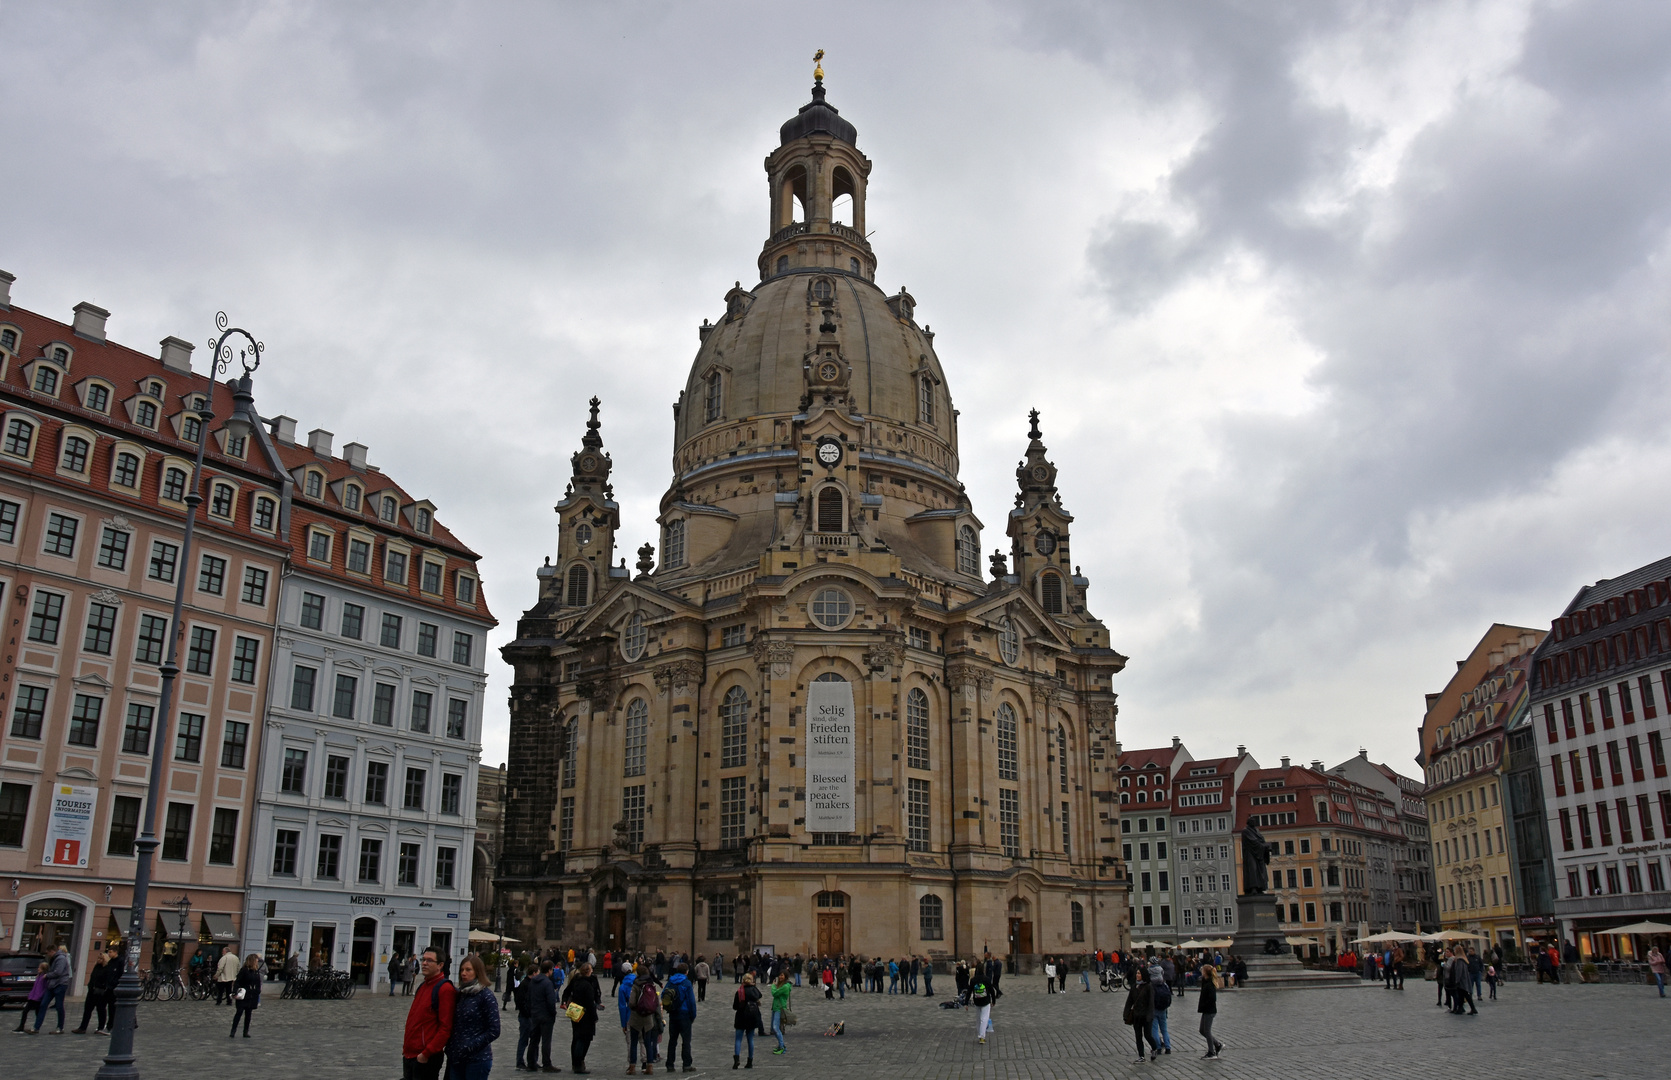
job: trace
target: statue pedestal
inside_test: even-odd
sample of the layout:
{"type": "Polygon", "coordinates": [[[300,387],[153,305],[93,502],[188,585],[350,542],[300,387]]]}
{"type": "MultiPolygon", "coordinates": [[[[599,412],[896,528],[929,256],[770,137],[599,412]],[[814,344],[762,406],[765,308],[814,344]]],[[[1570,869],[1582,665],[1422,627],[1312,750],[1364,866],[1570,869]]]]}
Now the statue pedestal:
{"type": "Polygon", "coordinates": [[[1276,899],[1270,894],[1253,894],[1237,897],[1238,927],[1228,951],[1241,959],[1247,966],[1247,989],[1283,989],[1338,988],[1369,985],[1355,974],[1307,969],[1300,962],[1286,942],[1284,925],[1277,917],[1276,899]]]}

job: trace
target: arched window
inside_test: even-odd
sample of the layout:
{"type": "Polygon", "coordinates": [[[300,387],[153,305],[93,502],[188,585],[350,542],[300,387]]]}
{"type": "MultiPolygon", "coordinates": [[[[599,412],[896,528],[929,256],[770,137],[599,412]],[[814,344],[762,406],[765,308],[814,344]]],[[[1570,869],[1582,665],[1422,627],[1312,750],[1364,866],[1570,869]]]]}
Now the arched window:
{"type": "Polygon", "coordinates": [[[5,453],[20,457],[30,457],[36,426],[23,418],[14,418],[8,423],[5,442],[5,453]]]}
{"type": "Polygon", "coordinates": [[[259,529],[270,531],[274,528],[276,509],[276,501],[268,497],[263,496],[255,499],[253,505],[253,524],[259,529]]]}
{"type": "Polygon", "coordinates": [[[344,505],[347,510],[358,511],[361,507],[361,490],[359,486],[351,484],[344,488],[344,505]]]}
{"type": "Polygon", "coordinates": [[[55,395],[57,391],[58,379],[58,372],[54,369],[43,364],[37,367],[34,383],[34,389],[38,392],[49,395],[55,395]]]}
{"type": "Polygon", "coordinates": [[[705,400],[705,416],[707,421],[711,422],[720,418],[722,412],[723,398],[723,381],[722,372],[714,371],[707,378],[705,400]]]}
{"type": "Polygon", "coordinates": [[[579,723],[577,718],[572,718],[567,722],[564,744],[561,784],[565,788],[575,787],[576,767],[578,745],[579,723]]]}
{"type": "Polygon", "coordinates": [[[622,657],[629,662],[635,662],[643,656],[647,642],[647,633],[642,612],[633,612],[629,617],[623,631],[621,642],[622,657]]]}
{"type": "Polygon", "coordinates": [[[721,750],[721,768],[744,767],[747,763],[748,721],[749,699],[747,692],[741,687],[733,687],[726,691],[720,708],[722,741],[721,750]]]}
{"type": "Polygon", "coordinates": [[[682,519],[668,522],[664,528],[662,559],[663,570],[682,567],[685,563],[685,523],[682,519]]]}
{"type": "Polygon", "coordinates": [[[1148,800],[1148,793],[1145,791],[1137,791],[1137,801],[1140,803],[1146,803],[1148,800]]]}
{"type": "Polygon", "coordinates": [[[818,908],[829,909],[845,909],[847,898],[846,893],[825,891],[817,894],[815,903],[818,908]]]}
{"type": "Polygon", "coordinates": [[[306,474],[304,486],[305,493],[308,497],[317,499],[321,497],[323,486],[323,475],[318,472],[311,471],[306,474]]]}
{"type": "Polygon", "coordinates": [[[907,764],[909,768],[929,770],[929,705],[926,693],[921,688],[912,688],[907,696],[906,711],[907,726],[906,731],[907,764]]]}
{"type": "Polygon", "coordinates": [[[1018,777],[1018,736],[1016,715],[1014,709],[1006,702],[998,707],[997,717],[998,779],[1015,781],[1018,777]]]}
{"type": "Polygon", "coordinates": [[[77,473],[86,472],[88,455],[90,447],[88,440],[79,436],[71,436],[64,441],[64,445],[61,466],[65,470],[77,473]]]}
{"type": "Polygon", "coordinates": [[[813,283],[813,297],[820,302],[830,301],[833,297],[833,286],[829,279],[821,278],[813,283]]]}
{"type": "Polygon", "coordinates": [[[922,897],[919,902],[919,935],[922,940],[943,940],[943,901],[936,895],[930,894],[922,897]]]}
{"type": "Polygon", "coordinates": [[[636,698],[627,706],[626,715],[624,750],[624,775],[629,777],[644,775],[646,771],[646,761],[648,714],[647,702],[642,698],[636,698]]]}
{"type": "Polygon", "coordinates": [[[117,455],[112,481],[115,485],[128,488],[137,487],[140,462],[135,454],[124,452],[117,455]]]}
{"type": "Polygon", "coordinates": [[[836,672],[826,672],[814,678],[813,682],[832,683],[844,683],[848,681],[845,677],[836,672]]]}
{"type": "Polygon", "coordinates": [[[842,490],[834,486],[827,486],[819,491],[817,498],[817,531],[821,533],[838,533],[843,531],[845,501],[842,490]]]}
{"type": "Polygon", "coordinates": [[[1085,941],[1084,912],[1082,904],[1077,901],[1071,901],[1070,906],[1071,933],[1072,941],[1085,941]]]}
{"type": "Polygon", "coordinates": [[[961,526],[956,543],[956,565],[959,573],[978,577],[980,572],[979,564],[980,554],[978,537],[974,528],[968,524],[961,526]]]}
{"type": "Polygon", "coordinates": [[[176,467],[170,467],[165,472],[161,493],[162,498],[169,501],[180,502],[184,500],[187,483],[187,475],[185,471],[176,467]]]}
{"type": "Polygon", "coordinates": [[[1056,733],[1056,751],[1058,760],[1060,789],[1061,793],[1068,793],[1069,789],[1068,761],[1067,752],[1067,738],[1064,726],[1059,724],[1056,733]]]}
{"type": "Polygon", "coordinates": [[[787,272],[789,265],[789,260],[787,255],[780,255],[777,261],[776,271],[780,274],[787,272]]]}
{"type": "Polygon", "coordinates": [[[588,603],[589,581],[589,573],[585,565],[581,563],[571,565],[567,578],[567,591],[566,602],[567,606],[584,606],[588,603]]]}
{"type": "Polygon", "coordinates": [[[544,937],[549,940],[556,940],[561,939],[565,932],[565,913],[560,900],[552,899],[545,904],[545,918],[544,937]]]}
{"type": "Polygon", "coordinates": [[[397,501],[393,496],[384,496],[381,501],[380,519],[388,523],[395,523],[398,506],[397,501]]]}
{"type": "Polygon", "coordinates": [[[919,378],[919,422],[931,425],[934,421],[934,379],[925,372],[919,378]]]}
{"type": "Polygon", "coordinates": [[[1019,635],[1014,623],[1007,617],[1000,619],[998,638],[999,651],[1004,662],[1011,665],[1016,664],[1019,656],[1019,635]]]}
{"type": "Polygon", "coordinates": [[[1045,611],[1050,614],[1063,614],[1063,594],[1061,577],[1054,573],[1048,572],[1042,575],[1041,584],[1041,602],[1045,611]]]}
{"type": "Polygon", "coordinates": [[[218,483],[213,486],[209,513],[215,516],[229,519],[233,514],[234,489],[228,484],[218,483]]]}
{"type": "Polygon", "coordinates": [[[1123,804],[1129,804],[1130,800],[1130,793],[1122,791],[1120,794],[1120,802],[1123,804]]]}

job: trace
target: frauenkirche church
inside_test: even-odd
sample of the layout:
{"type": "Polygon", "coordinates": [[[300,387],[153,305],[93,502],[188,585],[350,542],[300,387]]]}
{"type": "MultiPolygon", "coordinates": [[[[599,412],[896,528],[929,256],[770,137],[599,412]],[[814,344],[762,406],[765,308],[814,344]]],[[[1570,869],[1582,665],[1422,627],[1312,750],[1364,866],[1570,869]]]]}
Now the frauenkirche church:
{"type": "Polygon", "coordinates": [[[700,328],[701,343],[675,408],[673,477],[660,505],[660,553],[640,548],[636,574],[615,561],[619,520],[596,400],[561,503],[557,558],[538,571],[539,595],[502,654],[514,668],[504,853],[496,877],[507,933],[532,947],[589,943],[603,949],[953,955],[1071,953],[1126,946],[1130,936],[1115,779],[1115,676],[1126,663],[1087,606],[1088,581],[1071,562],[1071,516],[1063,507],[1035,414],[1005,526],[1011,553],[982,559],[982,526],[959,481],[957,418],[932,333],[917,323],[913,296],[878,289],[864,208],[872,162],[856,147],[856,128],[827,103],[820,70],[811,101],[781,127],[779,147],[766,158],[771,221],[755,287],[729,291],[721,318],[700,328]],[[834,220],[837,201],[850,210],[850,225],[834,220]]]}

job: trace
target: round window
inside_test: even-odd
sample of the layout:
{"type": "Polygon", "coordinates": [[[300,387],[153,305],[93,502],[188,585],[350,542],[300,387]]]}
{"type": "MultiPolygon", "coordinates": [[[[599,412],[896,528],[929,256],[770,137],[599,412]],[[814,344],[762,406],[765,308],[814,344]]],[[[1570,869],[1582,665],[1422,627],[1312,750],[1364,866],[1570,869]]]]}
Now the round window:
{"type": "Polygon", "coordinates": [[[833,288],[831,282],[827,279],[819,279],[814,285],[813,289],[815,298],[819,301],[827,301],[831,299],[833,295],[833,288]]]}
{"type": "Polygon", "coordinates": [[[634,662],[640,659],[645,651],[647,636],[642,613],[634,612],[629,618],[623,630],[621,641],[621,651],[625,661],[634,662]]]}
{"type": "Polygon", "coordinates": [[[999,627],[998,641],[1001,657],[1006,664],[1013,665],[1017,663],[1019,655],[1019,635],[1013,623],[1009,618],[1005,617],[1001,621],[999,627]]]}
{"type": "Polygon", "coordinates": [[[847,623],[852,614],[852,600],[843,590],[832,588],[817,591],[813,599],[810,610],[813,620],[819,625],[827,629],[839,629],[847,623]]]}
{"type": "Polygon", "coordinates": [[[583,547],[590,544],[593,535],[591,526],[587,524],[583,523],[577,526],[575,530],[575,537],[577,545],[583,547]]]}

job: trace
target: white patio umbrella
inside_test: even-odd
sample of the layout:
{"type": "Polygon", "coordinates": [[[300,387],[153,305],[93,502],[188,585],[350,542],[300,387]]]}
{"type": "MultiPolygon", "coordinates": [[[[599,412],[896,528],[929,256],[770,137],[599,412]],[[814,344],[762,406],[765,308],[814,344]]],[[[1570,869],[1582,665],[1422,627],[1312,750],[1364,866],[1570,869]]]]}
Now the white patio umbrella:
{"type": "Polygon", "coordinates": [[[475,943],[482,943],[502,941],[517,944],[520,940],[513,937],[502,937],[492,932],[479,930],[471,930],[468,935],[468,941],[475,943]]]}
{"type": "Polygon", "coordinates": [[[1609,935],[1627,936],[1632,935],[1671,935],[1671,925],[1648,920],[1599,932],[1609,935]]]}

